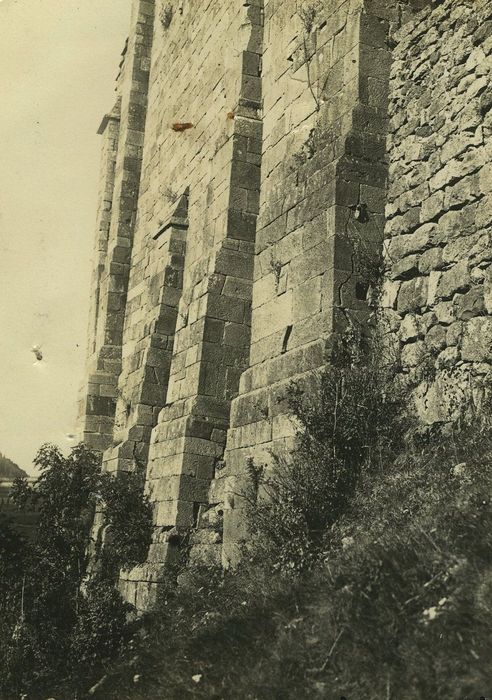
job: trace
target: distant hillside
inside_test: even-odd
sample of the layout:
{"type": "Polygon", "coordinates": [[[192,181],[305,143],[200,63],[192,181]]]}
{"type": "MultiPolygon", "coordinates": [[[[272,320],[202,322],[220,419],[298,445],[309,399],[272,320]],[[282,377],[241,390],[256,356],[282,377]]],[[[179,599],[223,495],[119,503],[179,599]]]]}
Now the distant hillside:
{"type": "Polygon", "coordinates": [[[17,477],[24,477],[28,474],[16,464],[1,453],[0,454],[0,479],[14,479],[17,477]]]}

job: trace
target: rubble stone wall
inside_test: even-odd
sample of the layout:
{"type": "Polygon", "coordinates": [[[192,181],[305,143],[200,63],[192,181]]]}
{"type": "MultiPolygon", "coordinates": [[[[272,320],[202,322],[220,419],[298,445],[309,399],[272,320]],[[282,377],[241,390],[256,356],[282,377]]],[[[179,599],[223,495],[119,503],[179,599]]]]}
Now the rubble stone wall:
{"type": "Polygon", "coordinates": [[[490,374],[492,355],[492,248],[491,241],[492,205],[491,75],[492,61],[491,2],[447,2],[426,8],[397,35],[390,81],[389,189],[386,209],[385,250],[387,270],[383,293],[387,330],[397,342],[403,375],[413,393],[420,416],[425,424],[446,423],[465,404],[471,407],[480,402],[484,380],[490,374]]]}

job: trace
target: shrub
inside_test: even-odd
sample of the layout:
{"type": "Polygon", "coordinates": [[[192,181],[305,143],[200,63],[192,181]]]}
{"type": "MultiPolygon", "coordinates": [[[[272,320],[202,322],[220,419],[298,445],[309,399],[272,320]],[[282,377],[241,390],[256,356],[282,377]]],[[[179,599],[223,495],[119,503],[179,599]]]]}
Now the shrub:
{"type": "Polygon", "coordinates": [[[80,601],[76,621],[71,636],[70,653],[74,679],[80,686],[80,680],[87,682],[87,678],[92,677],[111,660],[117,657],[122,651],[131,634],[131,627],[127,623],[127,616],[132,611],[132,606],[124,602],[112,581],[91,580],[87,585],[84,596],[80,601]]]}
{"type": "Polygon", "coordinates": [[[23,612],[23,585],[28,548],[28,544],[19,534],[12,523],[4,514],[0,514],[0,660],[0,669],[6,669],[11,662],[10,641],[22,618],[23,612]]]}
{"type": "Polygon", "coordinates": [[[110,530],[110,545],[103,555],[109,559],[115,568],[129,568],[145,561],[151,540],[152,530],[152,511],[150,503],[147,497],[143,495],[143,475],[139,473],[128,472],[118,474],[116,478],[109,474],[100,474],[100,495],[103,506],[104,516],[104,522],[110,530]]]}
{"type": "Polygon", "coordinates": [[[66,458],[54,445],[44,445],[38,453],[34,462],[42,472],[34,488],[24,480],[17,480],[13,492],[14,501],[22,508],[34,502],[39,513],[39,525],[32,547],[17,541],[12,532],[2,528],[0,536],[0,564],[5,559],[9,565],[0,568],[0,589],[9,591],[8,601],[13,612],[3,618],[1,625],[4,671],[0,680],[0,692],[12,698],[26,692],[32,698],[57,690],[62,693],[66,685],[82,686],[119,652],[130,630],[125,619],[130,608],[124,604],[114,585],[114,577],[119,567],[145,559],[151,531],[150,507],[143,495],[139,479],[134,474],[118,478],[101,473],[99,457],[82,445],[76,446],[66,458]],[[89,560],[87,547],[96,504],[104,505],[104,517],[111,527],[113,541],[108,561],[100,570],[111,578],[102,581],[100,576],[81,587],[86,578],[89,560]],[[14,553],[14,546],[22,555],[14,553]]]}
{"type": "Polygon", "coordinates": [[[11,520],[4,513],[0,513],[0,600],[5,592],[9,581],[13,580],[21,582],[24,572],[28,545],[24,537],[20,534],[11,520]]]}
{"type": "Polygon", "coordinates": [[[323,546],[326,532],[344,513],[363,474],[372,472],[392,457],[400,447],[409,422],[404,410],[404,399],[391,366],[381,366],[380,359],[374,356],[374,345],[369,353],[362,348],[363,338],[353,331],[342,337],[334,352],[334,363],[321,373],[308,397],[296,384],[288,392],[288,405],[298,424],[295,448],[288,458],[273,455],[274,465],[269,474],[250,463],[248,467],[252,486],[246,495],[251,535],[256,538],[255,553],[278,569],[296,571],[314,565],[323,546]]]}

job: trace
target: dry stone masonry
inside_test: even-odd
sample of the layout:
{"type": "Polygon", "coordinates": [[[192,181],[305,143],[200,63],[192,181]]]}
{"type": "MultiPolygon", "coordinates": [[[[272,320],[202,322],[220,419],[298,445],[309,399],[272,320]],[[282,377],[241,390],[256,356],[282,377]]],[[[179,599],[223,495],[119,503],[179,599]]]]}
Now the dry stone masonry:
{"type": "Polygon", "coordinates": [[[464,403],[472,405],[480,403],[484,379],[489,375],[492,350],[492,157],[491,120],[492,86],[490,81],[492,60],[491,4],[486,2],[463,3],[445,2],[434,9],[427,7],[397,34],[390,81],[388,156],[389,160],[389,186],[386,209],[385,250],[387,269],[383,300],[390,330],[399,338],[402,370],[414,395],[421,418],[427,424],[448,421],[464,403]]]}
{"type": "Polygon", "coordinates": [[[146,474],[145,490],[154,505],[154,533],[146,564],[121,574],[121,591],[140,610],[153,605],[164,570],[186,540],[191,560],[231,563],[244,533],[240,494],[248,460],[269,465],[273,452],[290,451],[294,430],[285,402],[285,390],[294,379],[308,391],[313,373],[329,361],[334,337],[352,322],[365,323],[375,286],[374,271],[383,250],[385,263],[381,327],[397,350],[403,376],[426,424],[448,421],[457,400],[480,400],[480,386],[490,369],[492,281],[491,274],[490,72],[492,0],[453,2],[366,0],[247,0],[134,0],[131,30],[118,79],[116,107],[104,118],[101,178],[89,333],[88,378],[82,394],[80,417],[82,439],[103,453],[103,468],[112,472],[138,470],[146,474]]]}

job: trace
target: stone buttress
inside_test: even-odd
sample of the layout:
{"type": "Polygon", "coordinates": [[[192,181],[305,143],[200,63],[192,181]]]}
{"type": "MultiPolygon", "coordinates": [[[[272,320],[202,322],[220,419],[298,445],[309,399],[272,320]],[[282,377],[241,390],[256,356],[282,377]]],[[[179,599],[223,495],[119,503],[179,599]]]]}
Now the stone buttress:
{"type": "Polygon", "coordinates": [[[265,49],[263,58],[264,130],[260,208],[255,253],[250,367],[241,376],[239,395],[233,402],[223,471],[214,482],[208,498],[224,515],[222,558],[226,565],[235,558],[236,544],[245,536],[243,511],[247,460],[266,467],[272,463],[272,453],[288,453],[292,446],[295,428],[289,417],[285,399],[287,387],[294,381],[308,393],[311,379],[329,360],[333,335],[344,330],[348,323],[365,323],[371,283],[358,259],[359,249],[377,250],[381,246],[387,172],[385,144],[388,79],[391,61],[388,37],[391,23],[399,18],[382,3],[343,1],[320,4],[312,15],[297,12],[296,2],[269,2],[265,5],[265,49]]]}
{"type": "Polygon", "coordinates": [[[154,7],[153,0],[139,0],[133,3],[130,35],[125,48],[117,82],[117,99],[115,107],[102,121],[99,131],[103,138],[101,173],[92,282],[92,298],[89,321],[88,338],[87,384],[82,388],[79,412],[79,430],[82,440],[90,447],[101,452],[112,443],[118,379],[121,369],[122,335],[137,201],[139,188],[146,109],[154,7]]]}
{"type": "Polygon", "coordinates": [[[217,0],[202,4],[196,12],[186,3],[169,16],[162,12],[156,16],[142,172],[124,330],[123,361],[116,414],[115,445],[104,454],[105,467],[112,470],[146,469],[146,491],[154,505],[154,535],[147,564],[122,574],[121,585],[126,597],[142,609],[151,604],[165,565],[176,552],[177,532],[193,530],[224,449],[231,399],[237,394],[240,374],[248,365],[253,258],[260,180],[261,122],[258,115],[261,106],[260,77],[262,15],[260,3],[236,6],[217,0]]]}

